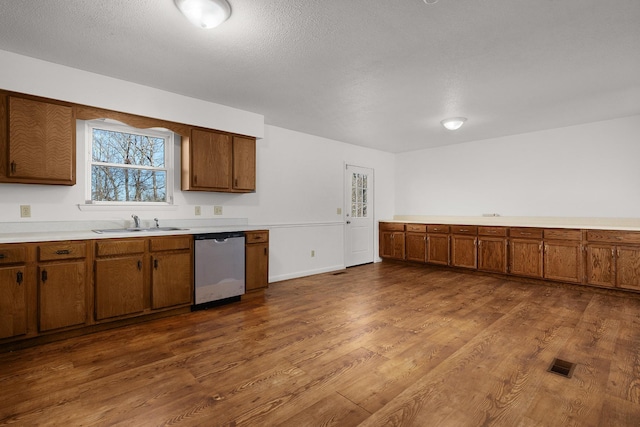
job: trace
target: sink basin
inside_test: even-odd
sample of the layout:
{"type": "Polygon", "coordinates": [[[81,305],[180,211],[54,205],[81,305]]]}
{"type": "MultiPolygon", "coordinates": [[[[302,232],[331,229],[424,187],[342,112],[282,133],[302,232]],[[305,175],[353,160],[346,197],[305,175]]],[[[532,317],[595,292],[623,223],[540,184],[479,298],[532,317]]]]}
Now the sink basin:
{"type": "Polygon", "coordinates": [[[97,229],[92,231],[99,234],[106,233],[125,233],[146,232],[157,232],[168,231],[185,230],[189,230],[185,228],[175,227],[151,227],[149,228],[126,228],[104,229],[97,229]]]}

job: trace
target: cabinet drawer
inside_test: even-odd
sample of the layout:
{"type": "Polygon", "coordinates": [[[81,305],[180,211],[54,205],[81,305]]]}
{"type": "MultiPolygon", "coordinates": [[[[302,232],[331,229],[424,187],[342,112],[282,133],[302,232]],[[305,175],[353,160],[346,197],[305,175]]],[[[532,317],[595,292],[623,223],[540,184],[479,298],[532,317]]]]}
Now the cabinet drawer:
{"type": "Polygon", "coordinates": [[[623,231],[601,230],[587,230],[587,240],[597,242],[625,243],[636,244],[640,244],[640,232],[623,231]]]}
{"type": "Polygon", "coordinates": [[[188,250],[191,246],[191,242],[193,238],[191,235],[186,235],[184,236],[177,236],[152,238],[150,241],[150,251],[154,252],[159,251],[184,250],[188,250]]]}
{"type": "Polygon", "coordinates": [[[478,235],[491,236],[506,236],[507,234],[507,229],[503,227],[494,227],[480,226],[482,227],[478,227],[478,235]]]}
{"type": "Polygon", "coordinates": [[[478,227],[476,226],[453,225],[452,225],[451,228],[451,233],[454,234],[472,235],[476,235],[477,233],[478,227]]]}
{"type": "Polygon", "coordinates": [[[0,265],[17,264],[26,262],[26,247],[21,245],[0,245],[0,265]]]}
{"type": "Polygon", "coordinates": [[[543,239],[543,230],[538,228],[510,228],[509,233],[510,237],[518,238],[543,239]]]}
{"type": "Polygon", "coordinates": [[[408,232],[412,232],[425,233],[427,230],[427,226],[423,224],[406,224],[406,231],[408,232]]]}
{"type": "Polygon", "coordinates": [[[82,242],[55,242],[57,243],[44,244],[38,245],[38,261],[46,261],[85,258],[86,256],[86,244],[82,242]]]}
{"type": "Polygon", "coordinates": [[[268,231],[265,231],[261,230],[259,231],[251,231],[245,232],[245,241],[247,244],[256,243],[268,242],[269,238],[269,234],[268,231]]]}
{"type": "Polygon", "coordinates": [[[451,228],[447,225],[428,225],[426,230],[430,233],[441,233],[448,234],[451,228]]]}
{"type": "Polygon", "coordinates": [[[117,239],[100,241],[96,241],[96,256],[100,257],[103,256],[114,256],[128,254],[144,253],[145,249],[145,240],[141,237],[140,239],[118,240],[117,239]]]}
{"type": "Polygon", "coordinates": [[[582,234],[581,230],[573,229],[545,229],[543,235],[544,233],[544,239],[570,240],[577,240],[577,241],[581,240],[581,236],[582,234]]]}
{"type": "Polygon", "coordinates": [[[404,231],[405,227],[405,224],[401,223],[380,223],[380,229],[383,231],[404,231]]]}

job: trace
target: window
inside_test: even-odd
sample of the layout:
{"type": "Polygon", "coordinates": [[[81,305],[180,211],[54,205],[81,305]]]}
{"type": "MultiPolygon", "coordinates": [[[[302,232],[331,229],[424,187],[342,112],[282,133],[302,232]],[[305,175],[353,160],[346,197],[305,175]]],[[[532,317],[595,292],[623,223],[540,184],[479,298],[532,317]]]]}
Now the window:
{"type": "Polygon", "coordinates": [[[366,218],[368,215],[367,211],[368,209],[368,174],[354,173],[352,175],[352,197],[351,217],[356,218],[366,218]]]}
{"type": "Polygon", "coordinates": [[[173,178],[172,154],[173,148],[173,133],[167,130],[147,129],[139,129],[124,125],[103,120],[87,121],[86,133],[88,142],[88,177],[89,181],[87,199],[94,203],[123,204],[139,203],[150,204],[172,204],[173,178]]]}

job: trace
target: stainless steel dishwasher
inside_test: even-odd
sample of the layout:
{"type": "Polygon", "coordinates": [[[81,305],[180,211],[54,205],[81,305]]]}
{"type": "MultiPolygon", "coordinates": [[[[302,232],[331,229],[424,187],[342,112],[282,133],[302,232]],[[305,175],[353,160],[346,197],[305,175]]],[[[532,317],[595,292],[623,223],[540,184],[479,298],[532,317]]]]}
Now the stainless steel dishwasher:
{"type": "Polygon", "coordinates": [[[194,268],[195,294],[193,310],[203,309],[229,302],[238,301],[245,292],[245,237],[243,232],[226,232],[222,233],[211,233],[194,235],[194,268]]]}

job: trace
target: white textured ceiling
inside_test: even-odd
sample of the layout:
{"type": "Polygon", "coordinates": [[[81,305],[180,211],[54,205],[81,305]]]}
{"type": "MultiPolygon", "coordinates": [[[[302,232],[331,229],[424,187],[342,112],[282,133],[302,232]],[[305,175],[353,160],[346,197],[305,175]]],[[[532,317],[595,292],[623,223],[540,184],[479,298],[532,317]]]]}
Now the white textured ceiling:
{"type": "Polygon", "coordinates": [[[218,29],[204,30],[191,26],[170,0],[0,0],[0,49],[262,114],[268,124],[391,152],[399,152],[640,114],[640,0],[441,0],[430,6],[422,0],[230,0],[233,16],[218,29]],[[449,116],[468,116],[466,125],[457,132],[445,131],[438,122],[449,116]]]}

